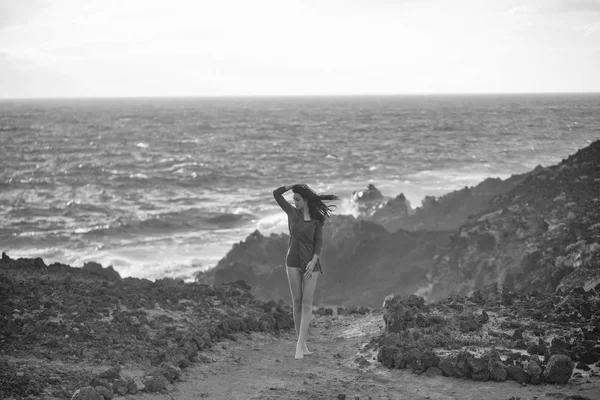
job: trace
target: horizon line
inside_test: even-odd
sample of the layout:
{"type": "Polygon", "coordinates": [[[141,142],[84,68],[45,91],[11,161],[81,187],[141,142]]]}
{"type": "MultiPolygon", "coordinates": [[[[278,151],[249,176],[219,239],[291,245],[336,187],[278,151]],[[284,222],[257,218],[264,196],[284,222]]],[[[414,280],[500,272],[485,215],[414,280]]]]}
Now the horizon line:
{"type": "Polygon", "coordinates": [[[203,95],[149,95],[137,96],[133,95],[121,96],[50,96],[28,97],[0,97],[0,101],[31,100],[97,100],[104,99],[108,100],[125,99],[216,99],[239,98],[316,98],[339,97],[407,97],[430,96],[503,96],[526,95],[600,95],[600,91],[588,91],[584,92],[566,91],[560,92],[466,92],[444,93],[435,92],[417,93],[377,93],[363,94],[359,93],[353,94],[293,94],[289,95],[283,94],[249,94],[245,95],[241,94],[203,95]]]}

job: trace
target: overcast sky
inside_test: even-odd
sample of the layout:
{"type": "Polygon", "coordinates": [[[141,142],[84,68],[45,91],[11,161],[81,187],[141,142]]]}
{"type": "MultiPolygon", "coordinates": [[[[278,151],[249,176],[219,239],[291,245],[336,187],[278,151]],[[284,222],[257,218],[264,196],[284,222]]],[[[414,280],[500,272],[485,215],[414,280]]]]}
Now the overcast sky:
{"type": "Polygon", "coordinates": [[[147,96],[284,95],[538,92],[600,92],[600,0],[203,0],[0,0],[0,97],[147,96]]]}

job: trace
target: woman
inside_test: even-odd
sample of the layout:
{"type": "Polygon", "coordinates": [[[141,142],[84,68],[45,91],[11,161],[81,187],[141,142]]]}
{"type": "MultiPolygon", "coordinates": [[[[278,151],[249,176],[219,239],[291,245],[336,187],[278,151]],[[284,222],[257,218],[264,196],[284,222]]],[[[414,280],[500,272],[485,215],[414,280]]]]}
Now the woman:
{"type": "Polygon", "coordinates": [[[325,218],[329,217],[333,206],[328,206],[323,203],[324,200],[337,200],[338,196],[330,195],[318,195],[306,185],[302,184],[282,186],[273,191],[274,198],[287,215],[290,238],[286,261],[287,275],[293,302],[293,312],[295,328],[298,335],[295,358],[302,359],[304,355],[310,354],[306,343],[306,339],[312,311],[312,304],[318,276],[322,271],[319,257],[322,245],[322,231],[325,218]],[[294,207],[283,198],[283,193],[291,189],[294,193],[293,197],[294,207]]]}

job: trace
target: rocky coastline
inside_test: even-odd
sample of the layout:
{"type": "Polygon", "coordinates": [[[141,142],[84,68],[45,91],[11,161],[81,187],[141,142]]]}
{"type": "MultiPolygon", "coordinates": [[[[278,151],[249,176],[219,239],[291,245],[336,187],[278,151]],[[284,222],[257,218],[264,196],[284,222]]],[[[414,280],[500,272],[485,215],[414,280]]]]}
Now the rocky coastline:
{"type": "Polygon", "coordinates": [[[255,331],[279,333],[293,329],[291,313],[273,302],[267,303],[255,300],[245,282],[235,282],[217,287],[168,279],[154,281],[132,278],[121,278],[117,272],[94,263],[78,268],[56,263],[47,266],[42,259],[12,259],[4,253],[0,262],[0,358],[0,398],[54,398],[97,399],[112,398],[113,394],[134,394],[139,391],[170,392],[185,368],[194,363],[211,363],[204,351],[224,340],[236,340],[236,336],[255,331]]]}
{"type": "MultiPolygon", "coordinates": [[[[369,331],[370,338],[352,364],[359,373],[374,363],[387,370],[407,370],[423,378],[460,378],[478,382],[511,380],[521,385],[565,385],[584,380],[600,398],[600,147],[598,140],[558,164],[501,180],[494,178],[439,198],[426,198],[420,208],[412,209],[403,194],[388,200],[372,185],[352,196],[361,213],[358,217],[335,214],[324,227],[323,272],[315,297],[317,324],[327,330],[343,329],[356,318],[382,316],[382,329],[369,331]]],[[[174,392],[183,374],[195,365],[212,364],[211,351],[221,343],[249,340],[254,333],[262,332],[275,340],[293,332],[288,285],[282,266],[289,237],[284,234],[264,236],[257,230],[231,249],[215,268],[199,274],[193,284],[168,278],[155,281],[122,277],[112,268],[89,262],[81,269],[58,263],[46,265],[42,259],[13,259],[4,252],[0,261],[0,399],[102,399],[146,393],[167,394],[174,392]]]]}

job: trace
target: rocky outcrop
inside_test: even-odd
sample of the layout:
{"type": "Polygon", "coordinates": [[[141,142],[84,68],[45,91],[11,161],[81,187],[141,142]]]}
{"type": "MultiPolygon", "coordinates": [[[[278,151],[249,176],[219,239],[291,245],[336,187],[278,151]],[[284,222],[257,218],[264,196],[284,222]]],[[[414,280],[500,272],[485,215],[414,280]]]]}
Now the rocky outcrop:
{"type": "MultiPolygon", "coordinates": [[[[401,194],[385,203],[379,202],[373,212],[363,215],[364,218],[371,220],[381,225],[391,232],[401,229],[413,231],[418,230],[437,230],[444,231],[456,229],[468,220],[469,216],[476,214],[488,208],[490,200],[495,196],[509,191],[525,180],[528,174],[518,174],[503,180],[499,178],[489,178],[474,187],[466,187],[440,197],[426,196],[423,200],[421,206],[413,210],[405,196],[401,194]]],[[[534,172],[542,168],[538,167],[534,172]]]]}
{"type": "Polygon", "coordinates": [[[600,140],[564,160],[560,164],[546,168],[537,168],[512,190],[493,199],[488,209],[471,217],[453,236],[448,250],[440,254],[432,274],[432,289],[430,299],[442,298],[452,293],[465,294],[492,283],[498,283],[512,290],[552,292],[561,287],[568,288],[600,282],[600,176],[600,140]]]}
{"type": "Polygon", "coordinates": [[[46,265],[42,259],[12,259],[4,252],[0,264],[0,339],[3,355],[20,359],[35,358],[58,361],[58,365],[80,365],[67,373],[59,369],[30,367],[23,363],[10,364],[0,361],[0,395],[8,397],[51,395],[60,398],[69,398],[77,391],[73,398],[108,398],[112,395],[133,394],[140,390],[168,391],[181,375],[181,370],[208,357],[204,354],[215,342],[235,338],[235,334],[256,331],[276,331],[293,329],[293,321],[289,310],[272,302],[266,303],[256,300],[242,281],[218,287],[169,279],[151,281],[133,278],[120,279],[111,268],[104,268],[98,264],[83,269],[57,263],[46,265]],[[116,365],[136,364],[148,367],[145,375],[134,377],[122,376],[118,368],[108,368],[98,375],[86,370],[84,365],[105,363],[116,365]]]}
{"type": "Polygon", "coordinates": [[[383,319],[385,323],[385,331],[371,342],[378,350],[378,362],[389,368],[411,369],[418,374],[424,373],[429,376],[442,375],[479,381],[492,380],[496,381],[513,380],[522,384],[538,384],[542,382],[564,384],[573,376],[580,377],[584,371],[590,371],[588,376],[596,376],[592,369],[599,367],[600,339],[593,333],[600,332],[600,297],[595,289],[585,290],[578,288],[553,296],[532,296],[506,291],[478,291],[468,298],[456,296],[437,302],[426,304],[423,298],[415,295],[405,296],[390,295],[385,299],[383,319]],[[464,321],[472,323],[473,329],[463,330],[464,321]],[[524,354],[521,349],[534,347],[538,350],[524,354]],[[581,366],[575,371],[575,362],[581,366]]]}
{"type": "Polygon", "coordinates": [[[368,184],[367,188],[363,190],[355,191],[353,193],[350,200],[356,207],[359,216],[364,217],[370,216],[374,214],[378,208],[384,205],[386,201],[385,197],[382,194],[373,184],[368,184]]]}
{"type": "MultiPolygon", "coordinates": [[[[426,273],[434,266],[432,255],[448,244],[449,232],[409,232],[401,230],[391,234],[375,223],[343,215],[336,215],[326,222],[323,233],[324,243],[321,259],[324,274],[320,277],[315,296],[315,302],[344,305],[380,306],[384,296],[392,292],[409,294],[427,282],[426,273]]],[[[285,257],[289,237],[285,234],[266,237],[255,231],[243,243],[237,244],[215,268],[197,276],[198,282],[219,284],[243,278],[251,287],[254,295],[265,300],[289,300],[289,287],[284,267],[285,257]]]]}

